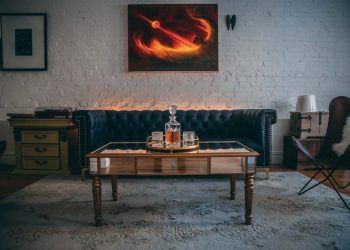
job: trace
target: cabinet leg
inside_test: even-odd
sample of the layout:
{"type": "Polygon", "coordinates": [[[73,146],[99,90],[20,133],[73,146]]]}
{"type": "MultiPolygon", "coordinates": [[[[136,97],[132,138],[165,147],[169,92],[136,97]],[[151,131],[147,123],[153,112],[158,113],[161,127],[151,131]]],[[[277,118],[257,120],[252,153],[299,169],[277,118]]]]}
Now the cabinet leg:
{"type": "Polygon", "coordinates": [[[230,175],[230,198],[231,200],[235,200],[236,188],[236,176],[234,175],[230,175]]]}
{"type": "Polygon", "coordinates": [[[95,222],[96,226],[101,226],[102,217],[101,214],[101,178],[98,176],[94,176],[92,182],[92,189],[94,205],[95,213],[95,222]]]}
{"type": "Polygon", "coordinates": [[[245,208],[246,212],[245,217],[245,224],[247,225],[251,225],[252,221],[252,212],[253,194],[254,178],[254,174],[246,174],[245,185],[245,208]]]}
{"type": "Polygon", "coordinates": [[[117,176],[111,176],[112,192],[112,196],[114,201],[116,201],[118,199],[117,194],[117,176]]]}

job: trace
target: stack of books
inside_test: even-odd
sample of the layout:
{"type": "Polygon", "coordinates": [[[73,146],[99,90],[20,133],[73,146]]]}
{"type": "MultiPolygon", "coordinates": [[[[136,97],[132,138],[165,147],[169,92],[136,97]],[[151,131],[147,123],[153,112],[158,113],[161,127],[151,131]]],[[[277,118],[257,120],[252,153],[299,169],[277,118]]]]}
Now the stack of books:
{"type": "Polygon", "coordinates": [[[62,108],[56,107],[52,108],[48,107],[38,107],[40,108],[36,108],[34,112],[35,116],[39,118],[67,118],[71,117],[73,110],[72,108],[62,108]]]}
{"type": "Polygon", "coordinates": [[[39,107],[35,109],[34,113],[10,113],[6,114],[11,118],[69,118],[72,116],[73,108],[67,107],[61,108],[63,107],[39,107]]]}

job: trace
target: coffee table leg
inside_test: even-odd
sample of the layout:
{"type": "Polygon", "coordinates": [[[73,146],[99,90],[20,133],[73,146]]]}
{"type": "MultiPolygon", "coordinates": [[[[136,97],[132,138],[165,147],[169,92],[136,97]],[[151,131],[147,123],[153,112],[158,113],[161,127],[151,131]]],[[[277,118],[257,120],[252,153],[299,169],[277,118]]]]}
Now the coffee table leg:
{"type": "Polygon", "coordinates": [[[101,214],[101,178],[98,176],[94,176],[92,182],[92,190],[94,203],[95,215],[95,222],[96,226],[101,226],[102,217],[101,214]]]}
{"type": "Polygon", "coordinates": [[[114,201],[116,201],[118,199],[117,196],[117,176],[111,176],[112,192],[112,196],[114,201]]]}
{"type": "Polygon", "coordinates": [[[245,224],[247,225],[251,225],[252,221],[252,212],[253,194],[254,179],[254,174],[246,174],[245,185],[245,206],[246,210],[245,219],[245,224]]]}
{"type": "Polygon", "coordinates": [[[235,200],[235,196],[236,184],[236,176],[234,175],[230,175],[230,198],[231,200],[235,200]]]}

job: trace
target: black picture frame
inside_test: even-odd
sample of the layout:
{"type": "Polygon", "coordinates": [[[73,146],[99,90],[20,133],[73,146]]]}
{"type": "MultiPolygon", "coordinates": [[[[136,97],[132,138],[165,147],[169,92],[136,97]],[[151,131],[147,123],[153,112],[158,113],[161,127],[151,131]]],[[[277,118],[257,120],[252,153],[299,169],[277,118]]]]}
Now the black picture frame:
{"type": "Polygon", "coordinates": [[[45,71],[48,69],[47,64],[47,13],[1,13],[1,70],[6,71],[45,71]]]}
{"type": "Polygon", "coordinates": [[[213,72],[219,70],[218,37],[218,4],[128,4],[128,72],[147,71],[208,71],[213,72]]]}

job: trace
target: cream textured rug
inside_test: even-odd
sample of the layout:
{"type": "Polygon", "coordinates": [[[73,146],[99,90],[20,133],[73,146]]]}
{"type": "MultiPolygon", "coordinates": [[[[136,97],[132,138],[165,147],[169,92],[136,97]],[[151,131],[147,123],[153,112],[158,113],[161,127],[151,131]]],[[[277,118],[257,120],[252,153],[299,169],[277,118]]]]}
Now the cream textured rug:
{"type": "Polygon", "coordinates": [[[255,182],[253,214],[253,226],[244,226],[244,202],[243,181],[237,181],[237,196],[235,201],[229,200],[229,179],[225,177],[143,178],[120,178],[119,183],[120,200],[113,202],[111,198],[110,179],[103,179],[103,201],[102,206],[103,226],[99,228],[94,227],[94,218],[91,189],[91,180],[81,182],[77,176],[49,176],[0,201],[0,249],[165,249],[169,250],[182,249],[204,250],[219,249],[346,249],[350,249],[350,214],[333,191],[322,185],[301,196],[296,193],[308,179],[294,171],[283,173],[272,173],[269,180],[259,180],[255,182]]]}

